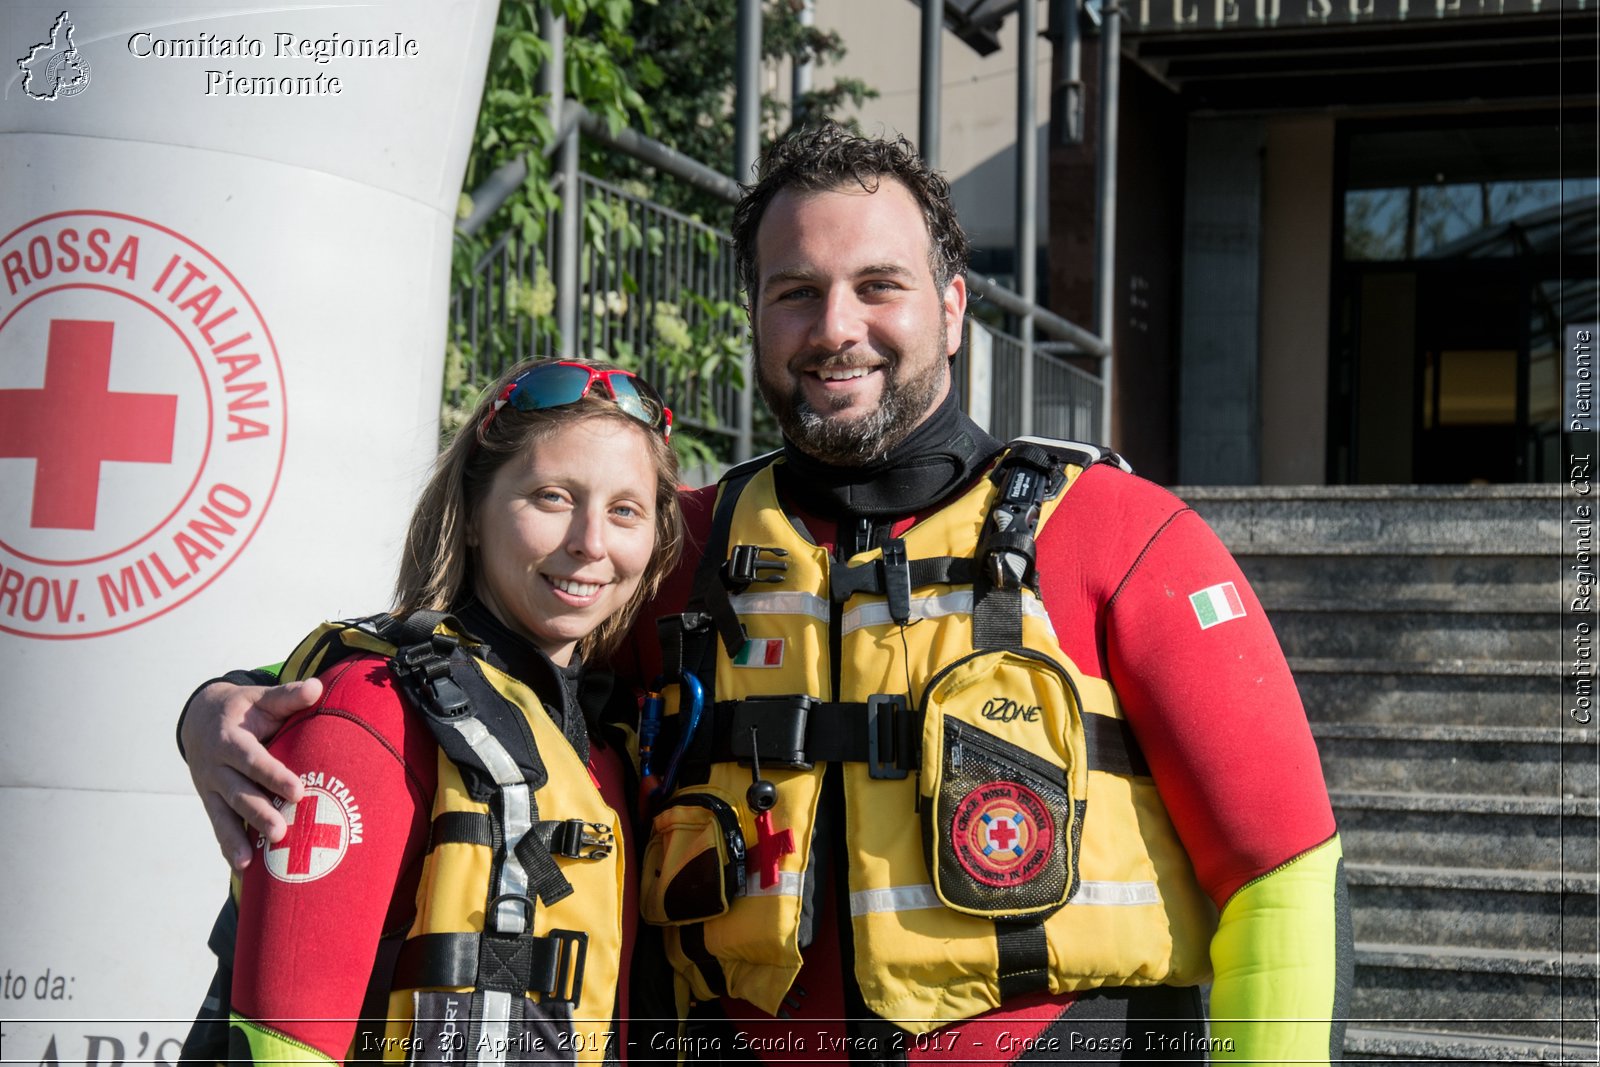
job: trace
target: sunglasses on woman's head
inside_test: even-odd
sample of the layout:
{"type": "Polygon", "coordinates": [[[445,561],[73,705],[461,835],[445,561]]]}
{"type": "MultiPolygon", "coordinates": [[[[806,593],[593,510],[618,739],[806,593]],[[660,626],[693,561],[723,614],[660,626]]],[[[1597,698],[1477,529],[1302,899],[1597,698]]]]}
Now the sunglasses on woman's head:
{"type": "Polygon", "coordinates": [[[589,393],[597,381],[601,384],[612,401],[623,411],[670,439],[672,414],[652,387],[632,372],[618,369],[599,369],[569,361],[547,361],[535,364],[506,385],[484,421],[484,430],[507,404],[522,412],[551,409],[575,404],[589,393]]]}

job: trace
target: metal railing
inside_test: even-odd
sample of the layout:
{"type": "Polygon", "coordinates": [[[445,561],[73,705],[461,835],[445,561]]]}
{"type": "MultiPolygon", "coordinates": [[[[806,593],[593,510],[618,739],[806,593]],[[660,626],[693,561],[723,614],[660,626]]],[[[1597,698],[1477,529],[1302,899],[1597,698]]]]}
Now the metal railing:
{"type": "MultiPolygon", "coordinates": [[[[750,398],[746,325],[739,303],[734,259],[726,232],[654,202],[636,192],[569,169],[556,172],[563,205],[548,220],[539,249],[504,235],[476,262],[471,281],[452,298],[452,337],[459,351],[447,403],[461,404],[510,362],[524,358],[583,353],[605,356],[637,368],[662,389],[681,424],[703,434],[729,438],[736,461],[777,441],[769,422],[750,398]],[[561,337],[551,323],[573,323],[569,337],[561,337]],[[578,226],[560,215],[582,212],[578,226]]],[[[987,389],[968,392],[969,356],[964,352],[956,369],[957,390],[969,405],[986,392],[988,410],[971,412],[1003,440],[1023,433],[1103,442],[1106,391],[1102,381],[1043,349],[1063,349],[1105,361],[1109,353],[1103,339],[992,281],[969,273],[966,278],[971,293],[1015,317],[1021,338],[975,323],[991,335],[987,389]],[[1054,345],[1035,345],[1034,333],[1053,339],[1054,345]]],[[[614,133],[572,101],[564,102],[557,130],[564,142],[548,146],[544,154],[575,158],[577,139],[584,135],[731,203],[740,195],[735,182],[628,128],[614,133]]],[[[511,196],[528,172],[525,161],[504,165],[473,193],[474,210],[461,229],[474,233],[511,196]]]]}

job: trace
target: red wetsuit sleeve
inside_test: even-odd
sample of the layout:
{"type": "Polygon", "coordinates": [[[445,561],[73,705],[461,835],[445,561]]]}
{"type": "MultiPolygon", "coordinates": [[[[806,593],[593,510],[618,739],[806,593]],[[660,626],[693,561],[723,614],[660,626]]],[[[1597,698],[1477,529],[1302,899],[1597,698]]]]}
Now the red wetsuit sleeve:
{"type": "Polygon", "coordinates": [[[241,916],[232,989],[234,1014],[339,1061],[345,1060],[359,1017],[380,937],[387,931],[402,932],[412,909],[418,860],[425,843],[434,782],[434,747],[424,725],[408,721],[381,659],[364,658],[337,666],[324,677],[329,684],[322,703],[284,726],[269,748],[302,778],[308,788],[301,802],[284,811],[289,833],[276,845],[261,842],[241,881],[241,916]]]}
{"type": "MultiPolygon", "coordinates": [[[[1101,544],[1078,555],[1100,569],[1077,575],[1077,594],[1096,606],[1098,656],[1148,761],[1157,786],[1202,885],[1220,908],[1243,884],[1327,840],[1336,830],[1317,754],[1298,693],[1271,625],[1235,560],[1201,518],[1164,491],[1105,467],[1087,472],[1063,503],[1081,534],[1101,544]]],[[[1084,666],[1089,636],[1079,626],[1068,654],[1084,666]]],[[[1058,629],[1073,629],[1046,598],[1058,629]]],[[[1051,539],[1055,555],[1068,546],[1051,539]]]]}

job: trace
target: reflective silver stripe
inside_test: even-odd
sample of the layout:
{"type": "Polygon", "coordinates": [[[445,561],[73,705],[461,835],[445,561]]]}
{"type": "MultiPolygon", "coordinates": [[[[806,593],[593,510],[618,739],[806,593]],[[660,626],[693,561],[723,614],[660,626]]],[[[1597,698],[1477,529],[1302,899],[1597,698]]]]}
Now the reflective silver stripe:
{"type": "Polygon", "coordinates": [[[492,927],[501,934],[519,934],[525,930],[530,919],[527,875],[515,855],[515,849],[522,838],[531,828],[531,796],[521,772],[511,756],[479,719],[469,717],[452,723],[453,727],[473,749],[500,787],[502,827],[505,839],[504,859],[496,895],[523,899],[503,899],[495,911],[492,927]]]}
{"type": "Polygon", "coordinates": [[[483,1017],[478,1046],[474,1051],[474,1062],[482,1067],[490,1067],[504,1063],[509,1045],[509,1018],[511,1006],[510,994],[496,991],[485,991],[480,994],[483,999],[483,1017]]]}
{"type": "Polygon", "coordinates": [[[907,886],[858,891],[850,894],[850,909],[853,916],[881,913],[939,908],[943,906],[931,884],[920,884],[907,886]]]}
{"type": "MultiPolygon", "coordinates": [[[[937,908],[943,906],[931,883],[854,892],[850,896],[851,915],[861,915],[937,908]]],[[[1158,904],[1160,899],[1154,882],[1083,881],[1069,903],[1076,905],[1115,906],[1132,906],[1158,904]]]]}
{"type": "Polygon", "coordinates": [[[827,621],[830,615],[828,602],[822,598],[806,592],[787,591],[775,592],[747,593],[731,597],[730,601],[738,615],[804,615],[827,621]]]}
{"type": "Polygon", "coordinates": [[[775,885],[765,888],[761,886],[759,876],[751,875],[748,881],[745,896],[750,897],[801,896],[804,876],[802,872],[794,872],[780,871],[778,881],[775,885]]]}
{"type": "Polygon", "coordinates": [[[1075,905],[1116,906],[1134,906],[1158,904],[1160,899],[1155,882],[1137,882],[1082,881],[1069,903],[1075,905]]]}
{"type": "MultiPolygon", "coordinates": [[[[963,614],[970,615],[973,609],[974,597],[971,590],[959,590],[935,596],[913,597],[910,602],[912,620],[963,614]]],[[[888,625],[891,621],[887,601],[877,601],[860,606],[845,613],[842,619],[842,632],[847,634],[864,627],[888,625]]],[[[1054,633],[1050,617],[1036,597],[1024,596],[1021,601],[1023,613],[1042,622],[1054,633]]]]}

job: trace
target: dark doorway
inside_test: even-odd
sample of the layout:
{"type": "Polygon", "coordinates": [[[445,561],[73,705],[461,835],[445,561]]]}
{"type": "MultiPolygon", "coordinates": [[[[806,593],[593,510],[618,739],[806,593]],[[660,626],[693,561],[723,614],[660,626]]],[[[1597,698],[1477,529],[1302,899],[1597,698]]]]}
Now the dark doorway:
{"type": "Polygon", "coordinates": [[[1338,140],[1340,217],[1334,287],[1329,476],[1334,483],[1496,483],[1557,480],[1562,325],[1595,321],[1595,111],[1343,124],[1338,140]]]}

